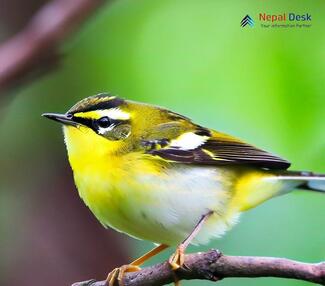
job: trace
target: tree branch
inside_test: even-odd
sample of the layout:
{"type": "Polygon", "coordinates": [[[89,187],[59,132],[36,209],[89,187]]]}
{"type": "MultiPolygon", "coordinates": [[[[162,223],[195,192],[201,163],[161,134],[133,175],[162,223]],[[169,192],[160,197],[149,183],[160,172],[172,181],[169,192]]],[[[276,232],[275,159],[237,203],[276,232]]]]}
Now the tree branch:
{"type": "Polygon", "coordinates": [[[44,69],[44,63],[47,65],[55,63],[58,57],[57,52],[57,48],[60,43],[64,39],[88,17],[100,4],[104,3],[104,0],[53,0],[40,9],[23,30],[0,46],[0,89],[7,88],[20,80],[36,68],[40,68],[44,69]]]}
{"type": "MultiPolygon", "coordinates": [[[[185,256],[185,267],[177,271],[177,277],[182,280],[189,280],[196,279],[216,281],[226,278],[235,277],[274,277],[303,280],[323,285],[325,285],[325,262],[312,264],[300,262],[282,258],[262,257],[236,256],[226,256],[215,250],[208,251],[210,252],[191,254],[185,256]]],[[[138,272],[126,273],[123,281],[125,286],[159,286],[171,283],[175,280],[175,276],[167,262],[165,262],[151,267],[145,268],[138,272]]],[[[91,280],[87,281],[74,283],[72,286],[104,286],[106,281],[100,281],[91,280]]]]}

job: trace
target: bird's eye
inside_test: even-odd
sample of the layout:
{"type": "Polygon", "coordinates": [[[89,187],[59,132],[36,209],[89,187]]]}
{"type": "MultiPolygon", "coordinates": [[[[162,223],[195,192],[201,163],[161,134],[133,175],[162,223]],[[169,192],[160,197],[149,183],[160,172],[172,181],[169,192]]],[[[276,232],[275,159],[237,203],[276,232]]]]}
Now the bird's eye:
{"type": "Polygon", "coordinates": [[[108,128],[111,124],[111,123],[110,119],[106,116],[105,117],[101,117],[101,118],[97,120],[97,125],[102,128],[108,128]]]}

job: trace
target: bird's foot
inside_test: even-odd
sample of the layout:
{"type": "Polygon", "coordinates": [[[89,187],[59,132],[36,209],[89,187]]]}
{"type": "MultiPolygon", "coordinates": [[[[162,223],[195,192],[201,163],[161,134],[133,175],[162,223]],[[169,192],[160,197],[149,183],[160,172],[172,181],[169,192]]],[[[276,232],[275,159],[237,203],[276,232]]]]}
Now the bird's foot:
{"type": "Polygon", "coordinates": [[[106,280],[106,286],[115,286],[117,281],[117,285],[121,286],[125,285],[123,283],[123,278],[126,272],[135,272],[141,270],[141,268],[140,267],[135,265],[130,264],[128,265],[124,265],[118,268],[116,268],[109,273],[106,280]]]}
{"type": "MultiPolygon", "coordinates": [[[[174,254],[170,257],[168,261],[173,271],[179,270],[178,269],[182,267],[183,267],[184,263],[185,251],[185,249],[183,245],[179,245],[176,250],[174,254]]],[[[181,286],[180,281],[176,273],[177,272],[174,272],[174,285],[177,286],[181,286]]]]}
{"type": "Polygon", "coordinates": [[[170,257],[168,261],[173,271],[177,270],[178,269],[184,265],[185,250],[183,246],[181,245],[179,245],[176,250],[174,254],[170,257]]]}

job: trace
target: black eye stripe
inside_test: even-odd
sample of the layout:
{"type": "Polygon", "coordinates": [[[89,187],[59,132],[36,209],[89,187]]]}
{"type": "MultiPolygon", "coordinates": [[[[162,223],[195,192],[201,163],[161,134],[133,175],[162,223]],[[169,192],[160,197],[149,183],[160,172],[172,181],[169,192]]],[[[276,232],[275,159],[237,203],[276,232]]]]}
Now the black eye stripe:
{"type": "Polygon", "coordinates": [[[89,118],[75,117],[73,115],[73,121],[89,127],[92,127],[93,123],[93,120],[89,118]]]}
{"type": "Polygon", "coordinates": [[[121,124],[125,124],[131,122],[128,120],[117,120],[106,117],[109,119],[109,125],[105,127],[99,125],[99,119],[100,121],[103,117],[96,120],[90,118],[76,117],[72,116],[73,121],[88,127],[92,129],[97,133],[100,128],[107,128],[112,125],[117,126],[121,124]]]}

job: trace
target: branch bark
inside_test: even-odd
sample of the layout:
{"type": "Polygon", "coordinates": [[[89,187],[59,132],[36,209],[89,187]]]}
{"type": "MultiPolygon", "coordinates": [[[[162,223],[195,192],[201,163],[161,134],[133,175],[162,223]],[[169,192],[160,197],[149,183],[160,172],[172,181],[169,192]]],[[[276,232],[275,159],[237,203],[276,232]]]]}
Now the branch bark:
{"type": "MultiPolygon", "coordinates": [[[[325,262],[317,263],[304,263],[292,260],[282,258],[262,257],[238,256],[226,256],[215,250],[208,251],[210,252],[191,254],[185,256],[185,267],[176,271],[177,277],[181,280],[186,280],[199,279],[204,280],[217,281],[225,278],[238,277],[256,278],[257,277],[273,277],[295,279],[307,281],[322,285],[325,285],[325,262]]],[[[125,286],[159,286],[174,282],[175,276],[167,262],[165,262],[151,267],[145,268],[138,272],[126,273],[123,281],[125,286]]],[[[74,283],[72,286],[105,286],[105,281],[100,281],[91,280],[87,281],[74,283]]]]}
{"type": "Polygon", "coordinates": [[[104,3],[104,0],[53,0],[40,9],[25,28],[19,33],[8,40],[0,46],[0,89],[7,88],[28,75],[37,68],[44,68],[44,64],[49,65],[53,65],[58,59],[57,49],[58,45],[92,13],[100,4],[104,3]]]}

